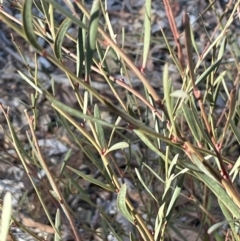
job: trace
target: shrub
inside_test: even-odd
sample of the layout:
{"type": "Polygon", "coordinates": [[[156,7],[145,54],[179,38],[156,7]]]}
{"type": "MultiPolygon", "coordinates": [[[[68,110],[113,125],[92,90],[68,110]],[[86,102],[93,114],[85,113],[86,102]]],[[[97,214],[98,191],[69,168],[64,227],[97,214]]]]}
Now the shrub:
{"type": "MultiPolygon", "coordinates": [[[[90,12],[83,2],[65,0],[63,5],[54,0],[26,1],[22,2],[11,2],[12,6],[22,12],[20,21],[6,12],[3,7],[0,12],[0,18],[13,32],[13,36],[19,36],[32,46],[35,54],[30,64],[26,61],[25,52],[18,45],[18,39],[13,38],[13,43],[25,62],[28,73],[18,69],[19,76],[32,87],[33,93],[28,95],[32,105],[24,111],[29,128],[26,133],[28,148],[20,139],[17,129],[13,126],[7,111],[2,107],[9,129],[3,128],[8,140],[14,148],[31,183],[46,218],[44,222],[52,227],[55,240],[66,239],[66,231],[63,230],[64,224],[70,229],[74,240],[84,240],[81,230],[90,230],[90,240],[110,240],[110,233],[118,240],[229,240],[239,240],[240,196],[237,185],[239,170],[239,153],[233,156],[233,150],[239,149],[240,136],[239,127],[239,98],[238,59],[239,47],[236,39],[231,30],[239,10],[239,1],[229,6],[219,15],[212,3],[199,17],[199,22],[210,10],[219,21],[213,32],[206,29],[206,36],[210,35],[204,49],[199,46],[187,13],[183,17],[184,32],[180,35],[169,0],[163,0],[170,28],[159,29],[159,35],[163,46],[170,56],[165,61],[156,83],[147,75],[147,65],[150,60],[149,48],[154,44],[154,37],[151,31],[151,0],[145,0],[144,27],[139,43],[141,67],[137,66],[134,56],[126,53],[124,46],[126,36],[122,30],[122,41],[115,34],[109,16],[106,3],[96,0],[92,4],[90,12]],[[64,151],[65,156],[57,169],[49,165],[48,157],[40,146],[37,131],[43,128],[40,120],[42,108],[42,100],[47,101],[49,114],[58,122],[48,130],[53,137],[63,135],[68,141],[68,149],[64,151]],[[41,81],[38,64],[40,57],[50,62],[60,71],[71,87],[64,92],[59,86],[59,79],[55,79],[50,72],[47,85],[41,81]],[[36,176],[32,170],[44,170],[45,178],[36,176]],[[91,211],[81,216],[79,210],[85,213],[84,208],[78,205],[85,205],[91,211]],[[115,213],[111,216],[109,209],[111,205],[116,205],[115,213]],[[76,198],[77,207],[69,203],[72,197],[76,198]],[[75,97],[75,106],[65,100],[75,97]],[[221,216],[218,220],[213,214],[215,208],[221,216]],[[78,163],[86,163],[85,169],[79,169],[78,163]],[[173,73],[177,74],[178,81],[172,79],[173,73]],[[61,15],[61,24],[56,20],[61,15]],[[69,28],[78,31],[70,33],[69,28]],[[61,98],[64,94],[69,97],[61,98]]],[[[31,235],[34,234],[16,219],[13,212],[12,218],[17,226],[31,235]]]]}

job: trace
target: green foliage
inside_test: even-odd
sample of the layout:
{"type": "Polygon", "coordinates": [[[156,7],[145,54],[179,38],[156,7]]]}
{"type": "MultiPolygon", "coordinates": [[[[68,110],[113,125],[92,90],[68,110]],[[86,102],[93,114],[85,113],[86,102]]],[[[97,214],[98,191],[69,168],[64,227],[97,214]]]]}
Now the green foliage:
{"type": "Polygon", "coordinates": [[[12,201],[11,193],[7,192],[5,196],[4,195],[2,211],[1,224],[1,231],[0,236],[2,241],[6,241],[9,229],[11,217],[12,201]]]}
{"type": "MultiPolygon", "coordinates": [[[[71,166],[67,161],[71,155],[70,149],[60,170],[60,176],[66,176],[67,182],[62,181],[69,193],[74,189],[83,200],[99,211],[102,219],[100,237],[110,232],[119,240],[123,240],[126,235],[131,240],[171,240],[171,233],[177,234],[181,240],[189,240],[182,231],[195,229],[189,224],[179,222],[181,216],[187,215],[188,204],[183,204],[183,210],[179,210],[178,203],[181,198],[187,200],[195,209],[188,212],[200,213],[201,230],[197,233],[201,240],[239,240],[240,196],[236,181],[239,174],[239,159],[233,161],[229,158],[228,147],[234,141],[240,146],[239,118],[240,114],[239,85],[238,72],[236,75],[227,69],[225,63],[227,50],[235,61],[232,67],[238,70],[238,57],[233,53],[239,53],[239,46],[229,40],[234,37],[228,32],[239,7],[240,0],[234,5],[224,27],[220,22],[227,17],[225,11],[219,17],[218,36],[214,37],[200,56],[187,13],[184,17],[186,57],[179,42],[179,35],[169,2],[164,0],[164,4],[177,50],[176,52],[169,36],[162,30],[162,43],[169,51],[172,60],[165,64],[163,70],[163,100],[158,94],[145,74],[145,70],[152,38],[151,33],[151,0],[145,0],[144,28],[142,42],[142,63],[140,70],[117,42],[106,7],[100,0],[94,0],[91,11],[80,1],[75,1],[76,9],[82,13],[81,19],[77,14],[71,2],[66,0],[65,8],[53,0],[43,0],[39,1],[25,0],[23,4],[15,3],[22,12],[22,23],[11,17],[1,8],[0,19],[16,33],[23,38],[35,49],[37,58],[43,56],[53,64],[66,76],[77,100],[77,107],[70,106],[57,98],[58,92],[52,79],[52,92],[45,89],[38,79],[38,67],[31,69],[26,66],[29,71],[28,76],[18,69],[20,77],[31,86],[35,92],[31,97],[33,122],[27,111],[25,112],[31,133],[28,137],[32,152],[28,153],[24,148],[16,131],[13,127],[7,112],[1,106],[10,131],[4,130],[10,142],[15,149],[38,197],[49,222],[55,232],[54,240],[62,240],[61,227],[63,216],[59,209],[52,215],[29,169],[29,163],[45,171],[54,201],[58,203],[69,223],[75,240],[80,241],[80,236],[74,220],[74,215],[67,202],[67,198],[56,176],[51,171],[42,154],[35,132],[38,123],[37,102],[38,95],[44,95],[71,139],[74,148],[79,149],[88,159],[89,165],[93,165],[99,172],[103,179],[99,180],[71,166]],[[120,212],[132,224],[133,232],[122,234],[119,224],[110,218],[106,212],[89,198],[89,194],[77,183],[78,178],[118,196],[115,201],[120,212]],[[118,63],[120,73],[128,77],[130,72],[141,81],[140,88],[135,89],[129,77],[129,84],[113,76],[107,59],[113,56],[118,63]],[[91,84],[92,72],[101,77],[111,94],[110,99],[91,84]],[[133,179],[142,207],[138,208],[134,205],[130,190],[125,181],[126,172],[133,179]],[[170,66],[173,62],[181,79],[180,87],[176,88],[170,76],[170,66]],[[223,219],[219,222],[212,218],[211,209],[214,201],[210,201],[216,199],[223,219]],[[226,103],[221,116],[215,116],[218,110],[217,99],[222,95],[226,103]],[[119,163],[116,159],[115,153],[122,153],[125,159],[125,171],[119,170],[119,163]],[[105,108],[115,120],[110,123],[102,117],[105,108]],[[70,54],[64,44],[67,39],[75,48],[75,53],[70,54]],[[78,33],[76,37],[71,36],[67,31],[73,23],[78,33]],[[64,19],[60,25],[55,20],[53,15],[57,12],[63,15],[64,19]],[[37,40],[39,36],[48,43],[48,48],[40,46],[37,40]],[[118,91],[119,85],[128,94],[127,102],[118,91]],[[45,19],[33,15],[32,10],[35,6],[45,19]],[[76,74],[67,67],[66,61],[73,63],[76,74]],[[143,149],[135,151],[133,145],[137,143],[143,149]],[[48,25],[49,32],[41,30],[44,24],[48,25]],[[137,168],[130,164],[133,159],[137,162],[137,168]],[[225,233],[224,224],[229,224],[229,230],[225,233]],[[211,60],[209,64],[206,57],[209,53],[211,60]],[[231,165],[231,172],[226,168],[231,165]],[[141,111],[146,115],[145,121],[141,111]],[[153,229],[151,233],[149,226],[153,229]]],[[[11,212],[10,201],[3,205],[1,240],[5,240],[9,228],[11,212]]]]}

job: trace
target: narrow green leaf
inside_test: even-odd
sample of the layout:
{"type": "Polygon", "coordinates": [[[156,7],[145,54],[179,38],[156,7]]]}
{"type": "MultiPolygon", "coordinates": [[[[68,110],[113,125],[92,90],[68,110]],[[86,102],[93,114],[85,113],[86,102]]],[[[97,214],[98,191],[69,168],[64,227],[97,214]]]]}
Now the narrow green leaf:
{"type": "Polygon", "coordinates": [[[216,86],[216,85],[220,85],[220,83],[225,81],[224,78],[227,72],[226,69],[225,71],[221,71],[221,72],[216,78],[214,81],[213,85],[216,86]]]}
{"type": "Polygon", "coordinates": [[[172,160],[172,161],[169,167],[168,174],[168,179],[173,173],[174,175],[175,168],[177,164],[179,154],[176,154],[172,160]]]}
{"type": "Polygon", "coordinates": [[[191,33],[191,26],[189,18],[189,16],[185,11],[183,18],[184,23],[184,27],[185,31],[184,30],[185,39],[185,43],[188,63],[189,73],[190,80],[192,84],[193,87],[195,83],[194,66],[193,55],[192,50],[191,33]]]}
{"type": "Polygon", "coordinates": [[[157,217],[155,221],[154,236],[154,240],[159,240],[158,238],[160,234],[162,227],[163,223],[164,224],[163,222],[165,218],[165,207],[166,203],[164,202],[160,207],[158,211],[157,217]]]}
{"type": "Polygon", "coordinates": [[[81,76],[81,72],[83,68],[84,56],[84,48],[83,33],[82,28],[79,27],[78,30],[78,34],[76,46],[77,46],[77,57],[76,62],[77,60],[76,65],[76,73],[77,77],[80,77],[81,76]]]}
{"type": "Polygon", "coordinates": [[[105,184],[94,178],[89,175],[86,175],[80,171],[77,170],[67,165],[66,167],[71,170],[77,174],[85,180],[89,181],[89,182],[94,184],[98,186],[103,188],[104,190],[108,190],[112,192],[115,192],[115,188],[109,185],[105,184]]]}
{"type": "Polygon", "coordinates": [[[210,101],[210,106],[211,104],[214,108],[216,105],[216,103],[218,99],[221,94],[221,88],[220,90],[221,82],[221,81],[223,77],[221,75],[221,79],[218,80],[218,83],[215,79],[214,84],[215,84],[214,87],[212,98],[212,104],[210,101]]]}
{"type": "Polygon", "coordinates": [[[223,56],[224,52],[225,54],[225,50],[227,42],[226,36],[225,38],[224,36],[219,50],[219,51],[218,55],[217,60],[220,61],[218,65],[214,71],[216,72],[218,69],[222,60],[223,56]]]}
{"type": "Polygon", "coordinates": [[[191,23],[190,25],[190,29],[189,27],[190,30],[191,42],[194,49],[198,56],[199,56],[199,53],[197,45],[195,39],[193,30],[192,25],[191,23]]]}
{"type": "Polygon", "coordinates": [[[63,175],[67,178],[68,182],[67,186],[71,191],[71,187],[73,187],[78,191],[78,195],[81,196],[81,199],[88,203],[93,207],[96,207],[96,205],[92,202],[90,197],[89,196],[89,195],[86,190],[83,189],[79,184],[73,175],[69,175],[67,172],[63,175]]]}
{"type": "Polygon", "coordinates": [[[177,90],[173,91],[170,95],[171,97],[182,98],[187,98],[189,96],[185,91],[181,90],[177,90]]]}
{"type": "Polygon", "coordinates": [[[48,15],[49,13],[49,25],[51,26],[49,26],[52,36],[53,39],[55,39],[56,35],[55,30],[54,15],[54,9],[52,5],[53,4],[49,4],[48,15]]]}
{"type": "Polygon", "coordinates": [[[223,59],[220,59],[218,60],[209,67],[198,77],[196,81],[196,85],[198,85],[205,80],[207,76],[209,76],[211,72],[215,71],[219,66],[222,60],[223,59]]]}
{"type": "Polygon", "coordinates": [[[200,143],[203,141],[204,141],[210,145],[212,142],[208,135],[204,129],[204,128],[199,117],[199,113],[198,113],[194,104],[190,107],[192,108],[187,107],[187,105],[183,103],[182,106],[183,112],[189,127],[190,128],[195,140],[199,143],[200,143]]]}
{"type": "MultiPolygon", "coordinates": [[[[99,62],[103,70],[104,68],[105,72],[105,73],[109,73],[113,72],[109,69],[108,64],[106,60],[107,56],[111,56],[107,54],[112,52],[108,51],[111,49],[110,46],[107,46],[106,50],[103,49],[101,45],[97,42],[96,46],[97,50],[98,58],[99,58],[99,62]]],[[[118,61],[119,63],[119,60],[116,60],[116,62],[118,61]]],[[[114,61],[115,63],[115,60],[111,60],[114,61]]]]}
{"type": "Polygon", "coordinates": [[[191,133],[192,133],[194,137],[197,142],[201,142],[201,138],[199,134],[199,130],[197,126],[196,127],[196,123],[192,114],[192,110],[188,107],[187,106],[187,105],[183,103],[182,106],[183,112],[186,120],[190,129],[191,129],[191,133]]]}
{"type": "Polygon", "coordinates": [[[198,130],[198,134],[201,142],[203,140],[209,144],[209,145],[213,143],[212,142],[208,134],[205,130],[201,121],[201,118],[199,118],[199,114],[197,110],[195,105],[192,105],[191,107],[192,115],[194,119],[195,124],[198,130]]]}
{"type": "Polygon", "coordinates": [[[155,177],[163,183],[165,183],[165,182],[152,168],[145,163],[143,162],[142,164],[147,167],[150,172],[152,172],[155,177]]]}
{"type": "MultiPolygon", "coordinates": [[[[87,29],[87,26],[82,22],[75,16],[69,11],[67,9],[65,6],[61,6],[56,0],[43,0],[49,2],[54,8],[64,16],[65,16],[70,19],[80,27],[84,29],[87,29]]],[[[25,0],[27,1],[29,0],[25,0]]]]}
{"type": "Polygon", "coordinates": [[[151,35],[151,0],[146,0],[145,3],[145,7],[144,24],[144,38],[143,55],[143,59],[142,68],[145,69],[148,56],[149,49],[150,45],[151,35]]]}
{"type": "Polygon", "coordinates": [[[221,186],[210,177],[200,172],[195,172],[195,176],[196,175],[209,187],[222,203],[226,206],[233,216],[234,217],[238,219],[240,218],[240,211],[236,204],[234,202],[229,196],[223,188],[222,186],[221,186]]]}
{"type": "Polygon", "coordinates": [[[169,195],[171,186],[174,179],[174,175],[172,174],[170,177],[165,180],[165,184],[164,189],[162,196],[162,200],[167,200],[167,198],[169,195]]]}
{"type": "Polygon", "coordinates": [[[173,114],[173,109],[172,102],[170,94],[172,89],[172,83],[169,79],[168,71],[168,66],[167,62],[164,66],[163,75],[163,85],[164,95],[164,99],[166,102],[166,106],[169,117],[169,120],[172,126],[174,135],[176,136],[177,133],[174,121],[173,114]]]}
{"type": "Polygon", "coordinates": [[[3,202],[3,206],[1,222],[1,227],[0,240],[2,241],[6,241],[7,239],[8,234],[10,226],[11,215],[12,209],[12,197],[10,192],[7,192],[4,197],[3,202]]]}
{"type": "Polygon", "coordinates": [[[211,178],[213,183],[217,183],[217,182],[212,174],[205,166],[201,160],[200,160],[193,152],[190,157],[193,163],[198,167],[199,171],[204,173],[204,174],[210,178],[211,178]]]}
{"type": "Polygon", "coordinates": [[[45,0],[38,1],[34,0],[34,6],[36,7],[38,11],[44,15],[44,10],[41,2],[45,0]]]}
{"type": "Polygon", "coordinates": [[[140,174],[137,168],[135,168],[135,171],[139,180],[143,186],[145,190],[149,193],[156,202],[158,202],[158,201],[150,190],[147,186],[142,179],[140,174]]]}
{"type": "MultiPolygon", "coordinates": [[[[233,235],[235,238],[235,240],[239,240],[239,222],[240,220],[234,219],[234,220],[232,219],[233,215],[229,212],[228,207],[226,207],[218,198],[218,202],[221,209],[225,217],[226,221],[230,225],[233,235]]],[[[208,231],[209,234],[212,230],[210,230],[211,228],[208,231]]]]}
{"type": "Polygon", "coordinates": [[[127,110],[130,116],[136,119],[137,117],[133,109],[131,104],[129,103],[128,102],[127,109],[127,110]]]}
{"type": "Polygon", "coordinates": [[[34,4],[38,6],[38,8],[42,10],[41,12],[44,14],[46,21],[45,19],[46,23],[47,21],[48,27],[51,33],[52,39],[55,39],[55,28],[54,17],[53,6],[44,0],[39,1],[41,2],[41,6],[40,7],[38,1],[34,1],[34,4]]]}
{"type": "Polygon", "coordinates": [[[65,18],[65,19],[60,26],[56,35],[56,37],[54,43],[54,52],[57,59],[61,60],[62,58],[62,46],[63,40],[65,36],[68,29],[72,22],[71,19],[67,18],[65,18]]]}
{"type": "Polygon", "coordinates": [[[107,218],[102,215],[101,214],[101,218],[104,219],[104,220],[108,225],[110,229],[110,230],[114,236],[118,241],[123,241],[122,237],[118,235],[116,231],[115,232],[115,227],[114,227],[110,224],[112,223],[108,221],[107,218]]]}
{"type": "MultiPolygon", "coordinates": [[[[49,11],[49,3],[43,0],[40,0],[41,6],[40,10],[41,9],[43,11],[41,11],[44,15],[46,19],[48,22],[49,23],[50,23],[49,19],[50,20],[48,9],[49,11]]],[[[34,1],[34,5],[36,2],[38,1],[34,1]]],[[[39,7],[39,5],[37,6],[39,7]]]]}
{"type": "MultiPolygon", "coordinates": [[[[227,220],[213,224],[208,230],[207,233],[210,234],[211,234],[219,228],[226,224],[227,224],[230,222],[227,220]]],[[[236,220],[235,221],[236,223],[236,220]]]]}
{"type": "Polygon", "coordinates": [[[22,78],[31,86],[37,91],[41,94],[43,93],[41,89],[34,84],[34,80],[31,78],[27,76],[20,71],[19,70],[17,71],[22,78]]]}
{"type": "Polygon", "coordinates": [[[130,145],[126,142],[121,142],[117,143],[111,146],[105,153],[106,154],[112,152],[112,151],[122,149],[130,147],[128,146],[130,145]]]}
{"type": "MultiPolygon", "coordinates": [[[[121,62],[119,53],[114,51],[110,46],[107,47],[105,53],[103,53],[103,50],[99,44],[97,46],[98,50],[98,54],[101,61],[101,64],[104,69],[106,69],[106,72],[109,73],[111,72],[105,60],[109,52],[109,50],[111,51],[112,49],[113,54],[116,55],[116,61],[121,62]]],[[[103,8],[103,5],[101,1],[100,1],[104,18],[105,18],[106,25],[111,38],[114,43],[117,44],[116,39],[116,34],[114,34],[113,26],[110,20],[108,10],[108,5],[106,0],[105,1],[105,5],[103,8]]]]}
{"type": "MultiPolygon", "coordinates": [[[[15,149],[21,161],[26,172],[29,173],[28,166],[27,168],[26,160],[31,160],[31,158],[26,152],[23,146],[22,147],[22,143],[19,139],[15,131],[15,130],[11,124],[11,123],[8,116],[5,115],[7,122],[11,135],[12,138],[11,141],[14,144],[15,148],[15,149]]],[[[29,174],[28,176],[29,178],[33,187],[34,188],[40,202],[52,227],[55,228],[50,214],[37,188],[33,179],[29,174]]],[[[56,232],[58,231],[56,230],[55,230],[56,232]]]]}
{"type": "Polygon", "coordinates": [[[174,206],[175,203],[181,192],[182,187],[184,179],[184,175],[182,175],[180,179],[180,180],[177,181],[177,186],[176,186],[172,195],[169,203],[168,206],[166,214],[166,217],[168,221],[170,220],[172,212],[173,212],[174,206]]]}
{"type": "MultiPolygon", "coordinates": [[[[55,220],[55,229],[58,230],[59,234],[61,231],[61,216],[60,211],[58,208],[56,213],[55,220]]],[[[54,241],[60,241],[61,239],[61,238],[57,232],[54,234],[54,241]]]]}
{"type": "Polygon", "coordinates": [[[130,222],[134,224],[134,220],[130,213],[129,212],[129,211],[126,205],[126,200],[127,186],[125,182],[121,187],[121,189],[119,191],[117,199],[117,204],[118,208],[124,217],[130,222]]]}
{"type": "Polygon", "coordinates": [[[100,7],[100,5],[99,0],[94,0],[91,11],[91,14],[89,28],[89,32],[88,41],[89,47],[91,50],[95,50],[96,48],[97,33],[99,21],[100,7]]]}
{"type": "Polygon", "coordinates": [[[219,50],[219,51],[217,59],[220,60],[221,60],[225,52],[225,50],[227,42],[227,38],[225,37],[224,36],[219,50]]]}
{"type": "Polygon", "coordinates": [[[67,161],[70,157],[72,153],[72,149],[69,149],[64,158],[64,161],[67,161]]]}
{"type": "Polygon", "coordinates": [[[51,87],[53,96],[57,95],[56,94],[55,81],[52,77],[51,80],[51,87]]]}
{"type": "Polygon", "coordinates": [[[59,197],[55,191],[53,190],[49,190],[49,191],[54,198],[60,203],[61,203],[61,201],[59,197]]]}
{"type": "Polygon", "coordinates": [[[28,40],[34,48],[40,51],[42,50],[42,46],[41,48],[39,44],[38,44],[34,31],[32,19],[32,0],[25,0],[23,4],[22,12],[22,16],[23,28],[25,33],[28,40]]]}
{"type": "MultiPolygon", "coordinates": [[[[95,122],[95,126],[98,137],[99,145],[103,148],[101,149],[105,149],[106,148],[106,144],[105,140],[104,131],[102,126],[99,122],[95,122]]],[[[101,119],[101,115],[99,111],[99,109],[97,105],[95,105],[94,108],[94,117],[98,119],[101,119]]]]}
{"type": "Polygon", "coordinates": [[[239,144],[240,142],[240,133],[239,129],[235,124],[233,120],[230,120],[230,126],[238,142],[239,144]]]}
{"type": "Polygon", "coordinates": [[[89,93],[85,88],[83,96],[83,114],[86,114],[87,112],[89,100],[89,93]]]}
{"type": "MultiPolygon", "coordinates": [[[[229,174],[229,175],[233,175],[233,174],[236,170],[238,175],[238,173],[240,164],[240,155],[237,160],[231,170],[229,174]]],[[[235,179],[231,180],[234,181],[234,180],[235,179]]]]}
{"type": "Polygon", "coordinates": [[[93,56],[96,49],[97,33],[98,30],[100,6],[99,0],[94,0],[93,5],[92,3],[91,15],[90,19],[88,36],[87,41],[86,63],[86,71],[87,79],[89,78],[91,67],[93,56]]]}
{"type": "Polygon", "coordinates": [[[165,155],[161,152],[160,152],[158,148],[156,148],[152,142],[153,141],[151,141],[141,132],[137,130],[134,130],[134,131],[145,144],[153,151],[161,157],[162,157],[163,160],[165,160],[165,155]]]}
{"type": "Polygon", "coordinates": [[[62,103],[54,98],[50,96],[47,96],[47,99],[52,102],[53,107],[55,106],[59,108],[62,111],[67,113],[73,116],[87,120],[91,121],[92,122],[97,122],[102,125],[104,126],[113,127],[117,129],[125,129],[123,128],[109,123],[103,120],[84,114],[83,113],[68,106],[62,103]]]}
{"type": "Polygon", "coordinates": [[[172,47],[171,45],[170,47],[170,43],[167,36],[166,36],[164,31],[163,30],[162,28],[161,31],[161,32],[165,42],[170,55],[172,60],[173,60],[173,61],[179,72],[180,74],[182,71],[182,67],[177,56],[177,54],[172,47]]]}
{"type": "MultiPolygon", "coordinates": [[[[113,138],[114,136],[114,134],[116,130],[115,126],[114,128],[113,126],[110,137],[109,138],[108,146],[110,146],[113,138]]],[[[122,118],[119,116],[118,116],[115,122],[115,125],[118,126],[122,118]]]]}
{"type": "Polygon", "coordinates": [[[140,239],[135,238],[132,232],[130,232],[130,241],[138,241],[140,239]]]}
{"type": "MultiPolygon", "coordinates": [[[[87,48],[87,32],[88,28],[82,28],[81,26],[82,30],[82,34],[83,38],[82,38],[84,50],[85,52],[87,48]]],[[[83,25],[84,23],[87,27],[87,24],[88,20],[86,15],[83,15],[82,19],[83,25]]]]}
{"type": "Polygon", "coordinates": [[[64,158],[64,160],[61,166],[60,172],[59,175],[61,176],[66,166],[67,162],[69,159],[72,153],[72,149],[69,149],[64,158]]]}
{"type": "Polygon", "coordinates": [[[92,148],[90,147],[88,148],[81,146],[80,145],[81,149],[84,149],[84,152],[85,154],[91,161],[100,172],[104,175],[106,179],[106,180],[109,184],[112,180],[110,179],[112,178],[107,175],[105,176],[105,172],[106,173],[107,173],[107,169],[104,167],[104,163],[100,161],[99,162],[99,158],[97,154],[93,152],[92,153],[92,148]]]}

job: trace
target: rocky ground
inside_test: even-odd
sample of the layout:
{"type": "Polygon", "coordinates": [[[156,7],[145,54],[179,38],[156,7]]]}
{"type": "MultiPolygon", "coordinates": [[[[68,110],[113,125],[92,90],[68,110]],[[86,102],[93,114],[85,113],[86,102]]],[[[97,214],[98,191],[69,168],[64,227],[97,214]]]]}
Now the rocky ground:
{"type": "MultiPolygon", "coordinates": [[[[34,93],[32,88],[20,78],[17,70],[27,73],[24,62],[28,63],[30,67],[34,64],[34,50],[0,21],[0,101],[4,108],[9,107],[9,114],[13,126],[22,142],[28,148],[26,132],[28,128],[24,112],[25,108],[31,111],[30,93],[34,93]],[[16,50],[15,43],[24,55],[25,61],[16,50]]],[[[29,180],[13,147],[2,131],[0,137],[0,193],[1,197],[8,191],[12,192],[14,199],[14,209],[19,213],[18,220],[28,228],[39,235],[43,239],[52,237],[53,229],[49,225],[29,180]]],[[[38,99],[39,117],[38,128],[36,134],[45,157],[55,175],[59,174],[59,167],[67,151],[72,147],[73,153],[68,163],[97,178],[98,173],[95,167],[89,165],[83,153],[73,146],[69,137],[58,124],[56,116],[43,96],[38,99]]],[[[142,56],[141,36],[143,27],[144,11],[144,0],[108,0],[108,9],[112,25],[117,36],[117,41],[120,45],[124,44],[124,49],[135,62],[137,66],[141,66],[142,56]],[[124,27],[126,36],[122,44],[122,31],[124,27]]],[[[184,31],[182,21],[184,11],[188,12],[192,25],[196,41],[200,52],[204,51],[207,41],[206,31],[211,35],[218,23],[216,13],[220,14],[228,7],[232,8],[234,1],[215,1],[214,5],[216,9],[215,13],[210,9],[205,11],[209,5],[208,1],[199,0],[191,1],[180,0],[172,2],[172,7],[180,34],[184,31]]],[[[162,86],[161,77],[164,63],[170,60],[167,49],[162,37],[160,29],[163,28],[167,36],[171,36],[165,10],[162,2],[158,0],[152,0],[152,40],[149,59],[147,65],[146,73],[149,80],[162,96],[162,86]]],[[[76,99],[72,97],[72,91],[67,78],[46,59],[42,55],[39,59],[39,81],[47,88],[51,88],[49,79],[54,78],[56,82],[56,86],[59,99],[72,106],[76,106],[76,99]]],[[[76,213],[78,224],[83,240],[98,240],[90,231],[90,223],[97,231],[99,216],[99,212],[73,194],[68,197],[69,204],[76,213]]],[[[85,182],[81,182],[82,187],[90,194],[92,201],[104,208],[109,215],[115,215],[116,220],[122,223],[124,222],[116,210],[115,201],[116,197],[100,190],[85,182]]],[[[92,85],[105,95],[111,97],[111,92],[106,89],[106,85],[100,77],[93,74],[92,85]]],[[[35,167],[32,171],[36,177],[36,182],[42,192],[47,192],[47,184],[42,173],[35,167]]],[[[13,8],[5,1],[2,9],[20,20],[21,15],[17,9],[13,8]]],[[[12,231],[18,240],[33,240],[30,236],[13,227],[12,231]]],[[[180,77],[174,67],[170,65],[171,76],[176,87],[180,82],[180,77]]],[[[192,231],[187,230],[184,234],[188,241],[196,240],[197,236],[196,226],[192,231]]],[[[240,26],[238,17],[231,27],[239,42],[240,26]]],[[[120,76],[116,63],[110,57],[109,62],[113,76],[120,76]]],[[[141,89],[140,81],[130,74],[134,88],[141,89]]],[[[4,131],[8,129],[4,116],[0,112],[0,123],[4,131]]],[[[141,206],[140,197],[133,189],[131,198],[141,206]]],[[[53,215],[56,208],[46,194],[46,202],[49,208],[53,205],[53,215]]],[[[105,119],[111,121],[112,117],[107,110],[103,113],[105,119]]],[[[220,98],[218,104],[221,112],[226,103],[220,98]]],[[[70,240],[70,234],[65,226],[65,240],[70,240]]],[[[227,68],[233,68],[230,61],[226,52],[227,68]]],[[[189,214],[195,221],[197,214],[189,209],[189,214]]],[[[131,231],[131,227],[125,222],[124,231],[131,231]]],[[[68,31],[74,36],[76,32],[74,26],[68,31]]],[[[189,201],[183,198],[179,206],[183,206],[189,201]]],[[[178,240],[177,236],[172,233],[172,240],[178,240]]],[[[56,16],[58,22],[62,21],[62,16],[56,16]]],[[[70,65],[68,67],[73,69],[75,67],[70,65]]],[[[137,145],[132,148],[141,148],[137,145]]],[[[110,234],[108,240],[112,240],[110,234]]],[[[233,156],[240,154],[236,152],[233,156]]],[[[171,42],[174,48],[174,41],[171,42]]],[[[185,44],[181,38],[181,43],[185,44]]],[[[129,178],[128,182],[132,185],[129,178]]],[[[233,73],[237,71],[233,69],[233,73]]]]}

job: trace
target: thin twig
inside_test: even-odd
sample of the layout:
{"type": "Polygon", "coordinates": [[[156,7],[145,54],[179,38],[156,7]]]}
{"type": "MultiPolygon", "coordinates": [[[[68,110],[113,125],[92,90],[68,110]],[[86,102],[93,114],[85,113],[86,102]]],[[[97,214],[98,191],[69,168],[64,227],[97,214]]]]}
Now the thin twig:
{"type": "Polygon", "coordinates": [[[172,9],[170,5],[169,0],[163,0],[168,19],[172,34],[173,34],[174,40],[176,44],[178,52],[178,58],[182,68],[182,72],[183,71],[184,65],[183,55],[181,46],[180,41],[180,36],[178,32],[174,16],[173,15],[172,9]]]}
{"type": "Polygon", "coordinates": [[[38,153],[39,161],[42,167],[46,173],[48,179],[54,192],[57,196],[59,203],[61,206],[64,212],[67,217],[73,232],[76,241],[81,241],[81,239],[78,233],[77,229],[71,216],[68,210],[66,202],[53,179],[52,174],[51,174],[47,164],[46,163],[43,157],[33,128],[33,119],[32,121],[27,112],[27,110],[25,110],[25,114],[28,121],[34,144],[38,153]]]}

